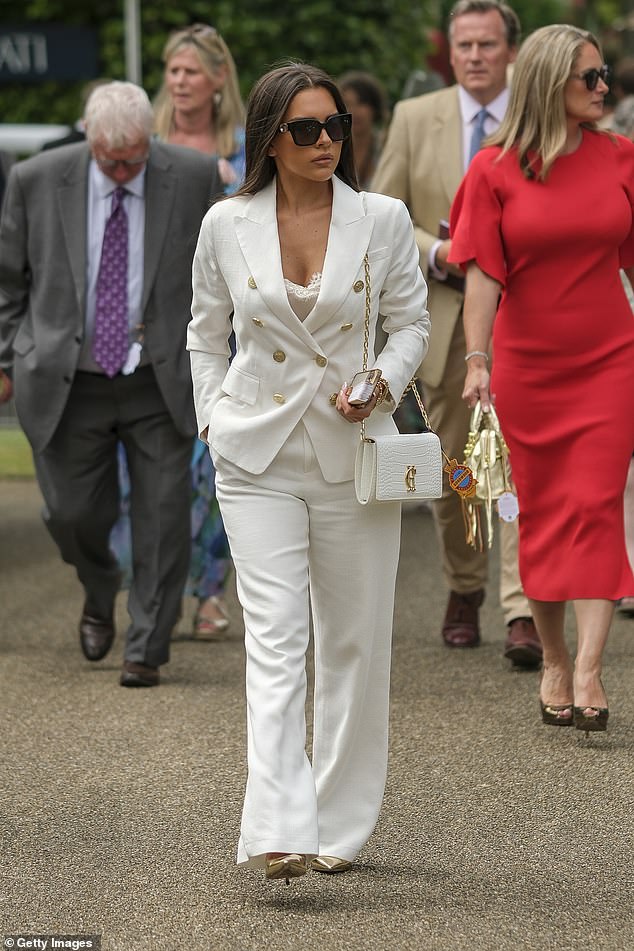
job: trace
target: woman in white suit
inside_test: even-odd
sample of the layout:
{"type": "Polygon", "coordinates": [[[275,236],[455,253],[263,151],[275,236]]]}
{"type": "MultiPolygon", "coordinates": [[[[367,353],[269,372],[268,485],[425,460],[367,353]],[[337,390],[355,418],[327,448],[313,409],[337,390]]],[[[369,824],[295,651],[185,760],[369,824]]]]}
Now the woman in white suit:
{"type": "Polygon", "coordinates": [[[358,192],[350,138],[351,121],[335,83],[318,68],[292,63],[267,72],[254,87],[246,111],[246,180],[235,196],[214,205],[203,221],[194,262],[192,319],[188,336],[199,431],[208,441],[217,472],[217,493],[233,556],[246,633],[248,728],[248,776],[237,863],[266,868],[266,878],[291,878],[312,869],[330,872],[347,870],[375,827],[385,785],[392,616],[400,536],[400,504],[388,503],[364,507],[355,500],[352,469],[363,418],[370,434],[395,432],[391,413],[426,351],[429,329],[425,287],[409,215],[400,200],[358,192]],[[350,405],[348,381],[362,366],[366,296],[365,255],[370,273],[370,365],[381,369],[383,377],[365,407],[350,405]],[[306,656],[311,609],[314,630],[315,680],[312,763],[305,751],[306,656]],[[372,350],[379,314],[388,341],[375,359],[372,350]],[[229,367],[229,336],[235,330],[236,354],[229,367]]]}

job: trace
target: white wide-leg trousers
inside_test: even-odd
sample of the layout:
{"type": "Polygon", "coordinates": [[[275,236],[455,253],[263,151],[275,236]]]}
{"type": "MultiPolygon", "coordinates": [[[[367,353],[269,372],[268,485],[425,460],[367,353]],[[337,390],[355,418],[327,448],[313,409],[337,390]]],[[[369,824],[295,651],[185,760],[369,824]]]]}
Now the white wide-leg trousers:
{"type": "Polygon", "coordinates": [[[400,504],[388,503],[364,507],[356,501],[352,482],[331,484],[324,481],[306,430],[301,423],[267,471],[256,477],[215,456],[218,498],[235,565],[238,595],[243,608],[246,639],[246,678],[248,749],[248,774],[237,862],[262,867],[267,852],[325,853],[353,861],[375,828],[386,779],[391,638],[395,584],[400,542],[400,504]],[[315,656],[315,685],[312,763],[306,754],[306,678],[305,663],[312,607],[315,656]]]}

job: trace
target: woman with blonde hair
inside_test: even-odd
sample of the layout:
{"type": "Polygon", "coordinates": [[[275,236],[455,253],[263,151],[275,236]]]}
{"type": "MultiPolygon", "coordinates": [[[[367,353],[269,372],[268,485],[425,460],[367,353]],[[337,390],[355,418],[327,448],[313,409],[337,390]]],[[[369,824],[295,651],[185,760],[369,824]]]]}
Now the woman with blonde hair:
{"type": "Polygon", "coordinates": [[[624,138],[597,130],[610,78],[596,37],[571,25],[551,25],[536,31],[524,43],[517,58],[509,106],[503,123],[472,163],[452,206],[452,259],[467,271],[467,286],[464,312],[467,372],[463,396],[471,407],[479,398],[485,408],[494,399],[509,448],[519,500],[520,574],[544,648],[540,693],[542,719],[546,724],[596,732],[607,729],[608,704],[601,678],[603,654],[616,600],[634,593],[634,582],[624,543],[623,492],[634,440],[634,323],[619,274],[619,267],[634,271],[634,145],[624,138]],[[564,638],[564,610],[567,600],[573,602],[577,628],[577,648],[574,665],[564,638]],[[487,360],[492,335],[495,360],[490,379],[487,360]]]}
{"type": "MultiPolygon", "coordinates": [[[[188,147],[218,157],[218,169],[227,195],[238,189],[244,174],[244,108],[240,94],[235,63],[225,42],[213,26],[195,24],[170,34],[163,51],[165,68],[164,81],[155,102],[155,129],[158,137],[169,143],[188,147]]],[[[231,564],[229,546],[215,494],[215,473],[206,445],[197,439],[194,446],[191,465],[192,491],[191,520],[192,545],[189,575],[184,593],[197,599],[198,603],[193,622],[192,634],[195,640],[213,641],[224,638],[229,622],[224,596],[231,564]]],[[[128,512],[130,487],[125,454],[121,446],[119,454],[119,472],[122,514],[111,535],[111,546],[123,572],[125,587],[129,584],[131,573],[131,544],[128,512]]]]}
{"type": "Polygon", "coordinates": [[[184,145],[220,157],[219,169],[230,194],[237,187],[244,174],[244,107],[240,93],[235,63],[226,43],[214,27],[203,24],[195,24],[171,34],[164,48],[162,57],[165,65],[164,82],[155,100],[155,127],[158,137],[171,143],[184,145]]]}
{"type": "MultiPolygon", "coordinates": [[[[244,175],[244,107],[240,93],[235,63],[226,43],[213,26],[198,23],[170,34],[163,51],[164,81],[155,101],[155,129],[159,138],[217,156],[225,195],[231,194],[239,187],[244,175]]],[[[224,596],[226,583],[231,563],[228,543],[215,493],[215,473],[206,445],[197,439],[192,458],[192,553],[190,571],[185,593],[196,597],[199,603],[195,614],[192,633],[197,640],[215,640],[223,637],[229,622],[224,596]]]]}

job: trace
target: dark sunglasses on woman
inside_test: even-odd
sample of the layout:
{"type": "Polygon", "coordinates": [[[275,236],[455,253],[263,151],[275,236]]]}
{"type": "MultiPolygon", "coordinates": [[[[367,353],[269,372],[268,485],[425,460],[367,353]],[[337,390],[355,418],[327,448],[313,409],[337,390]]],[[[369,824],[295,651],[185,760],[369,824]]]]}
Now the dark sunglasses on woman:
{"type": "Polygon", "coordinates": [[[581,74],[576,74],[576,78],[583,79],[589,91],[594,91],[596,88],[600,78],[606,85],[609,85],[611,74],[610,68],[604,64],[600,69],[592,68],[587,70],[581,74]]]}
{"type": "Polygon", "coordinates": [[[316,144],[324,128],[332,142],[343,141],[351,135],[352,117],[350,113],[330,115],[323,123],[315,118],[306,118],[293,120],[281,124],[278,131],[282,133],[289,132],[296,146],[311,146],[316,144]]]}

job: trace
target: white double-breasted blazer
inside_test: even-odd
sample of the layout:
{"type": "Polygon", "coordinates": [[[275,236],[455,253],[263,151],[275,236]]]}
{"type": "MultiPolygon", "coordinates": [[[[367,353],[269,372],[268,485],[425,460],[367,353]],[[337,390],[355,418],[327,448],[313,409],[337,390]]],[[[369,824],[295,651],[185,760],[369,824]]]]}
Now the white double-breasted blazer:
{"type": "MultiPolygon", "coordinates": [[[[190,352],[199,433],[205,432],[213,451],[253,475],[264,472],[301,419],[307,430],[326,481],[339,482],[351,479],[360,428],[343,419],[333,404],[341,385],[362,368],[366,293],[364,255],[368,254],[371,291],[369,367],[379,366],[397,401],[427,351],[430,322],[426,307],[427,289],[418,264],[419,257],[409,213],[401,201],[376,194],[358,193],[334,176],[332,215],[319,295],[313,309],[302,323],[289,304],[283,276],[277,223],[275,181],[255,195],[226,199],[213,206],[203,220],[194,259],[192,319],[188,329],[187,347],[190,352]],[[379,355],[374,353],[374,336],[380,318],[388,339],[379,355]],[[229,337],[235,331],[236,353],[230,364],[229,337]]],[[[389,401],[374,411],[366,425],[370,433],[396,432],[389,401]]]]}

